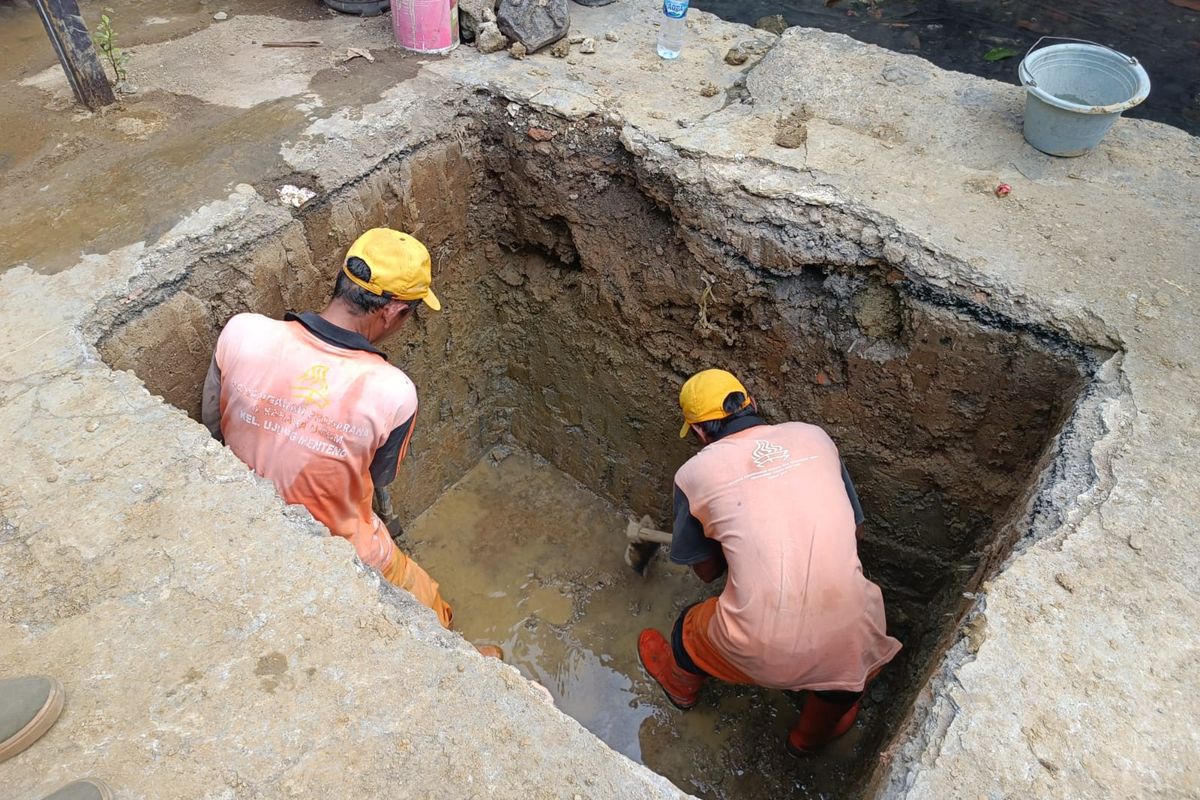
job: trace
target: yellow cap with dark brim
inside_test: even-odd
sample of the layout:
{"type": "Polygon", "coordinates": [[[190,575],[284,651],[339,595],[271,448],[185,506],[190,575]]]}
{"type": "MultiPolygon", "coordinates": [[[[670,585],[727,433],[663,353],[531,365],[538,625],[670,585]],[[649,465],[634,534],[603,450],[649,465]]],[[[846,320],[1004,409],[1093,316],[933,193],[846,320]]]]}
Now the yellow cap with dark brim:
{"type": "Polygon", "coordinates": [[[691,425],[720,419],[730,415],[724,408],[725,399],[729,394],[737,392],[745,395],[745,400],[738,410],[746,408],[752,402],[746,389],[740,381],[728,371],[717,369],[709,369],[697,373],[687,380],[681,388],[679,400],[684,419],[679,438],[686,438],[691,425]]]}
{"type": "Polygon", "coordinates": [[[416,238],[408,234],[388,228],[373,228],[360,235],[348,250],[343,266],[343,271],[351,281],[372,294],[409,301],[419,299],[435,312],[441,309],[441,304],[431,288],[431,259],[427,248],[416,238]],[[348,267],[349,258],[359,258],[370,268],[370,280],[363,280],[352,274],[348,267]]]}

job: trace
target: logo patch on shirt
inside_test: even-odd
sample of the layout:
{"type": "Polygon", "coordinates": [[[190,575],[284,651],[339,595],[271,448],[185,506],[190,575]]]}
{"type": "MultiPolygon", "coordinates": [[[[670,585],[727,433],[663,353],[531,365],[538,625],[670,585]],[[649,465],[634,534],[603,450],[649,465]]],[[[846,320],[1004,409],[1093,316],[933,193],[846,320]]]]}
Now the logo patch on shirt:
{"type": "Polygon", "coordinates": [[[769,465],[775,462],[788,460],[791,457],[789,451],[781,446],[777,445],[765,440],[756,440],[756,446],[752,454],[753,461],[758,469],[764,469],[769,465]]]}
{"type": "Polygon", "coordinates": [[[773,480],[793,470],[801,467],[808,462],[815,461],[818,456],[805,456],[794,459],[789,450],[766,440],[755,440],[755,447],[751,454],[755,469],[731,481],[728,485],[733,486],[748,480],[773,480]]]}
{"type": "Polygon", "coordinates": [[[293,384],[294,399],[312,404],[320,408],[325,408],[330,402],[328,382],[328,374],[330,367],[324,364],[314,364],[298,377],[293,384]]]}

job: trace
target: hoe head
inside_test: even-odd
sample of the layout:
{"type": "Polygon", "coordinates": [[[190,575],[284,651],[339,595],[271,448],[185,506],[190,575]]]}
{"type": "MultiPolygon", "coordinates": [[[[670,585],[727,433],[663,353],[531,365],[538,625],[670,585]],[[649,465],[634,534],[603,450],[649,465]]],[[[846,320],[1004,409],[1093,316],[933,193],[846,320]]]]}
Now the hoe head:
{"type": "Polygon", "coordinates": [[[642,529],[651,527],[652,521],[648,515],[639,520],[631,518],[627,526],[626,533],[628,542],[625,552],[625,562],[639,574],[644,576],[651,561],[661,546],[658,542],[642,540],[642,529]]]}

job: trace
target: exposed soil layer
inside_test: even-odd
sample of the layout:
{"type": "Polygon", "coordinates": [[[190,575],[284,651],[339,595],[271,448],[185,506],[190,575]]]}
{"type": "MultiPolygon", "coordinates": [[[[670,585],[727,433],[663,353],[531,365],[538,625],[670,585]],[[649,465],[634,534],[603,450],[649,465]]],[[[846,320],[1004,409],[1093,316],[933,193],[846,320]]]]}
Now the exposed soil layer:
{"type": "Polygon", "coordinates": [[[770,420],[799,419],[823,424],[839,445],[867,509],[867,534],[860,551],[868,574],[883,586],[893,632],[907,645],[875,721],[862,735],[857,767],[845,771],[845,788],[859,790],[876,751],[896,729],[962,618],[964,591],[973,591],[1020,537],[1035,479],[1055,454],[1055,440],[1099,356],[1045,331],[1025,329],[988,309],[986,296],[958,298],[908,279],[895,230],[842,209],[703,195],[667,174],[651,172],[622,145],[618,133],[595,118],[568,123],[480,99],[461,116],[455,134],[402,157],[307,206],[284,231],[232,253],[215,242],[177,285],[138,285],[108,320],[99,348],[113,367],[134,370],[153,391],[196,416],[201,384],[219,328],[235,312],[251,310],[274,316],[325,301],[339,257],[360,229],[381,223],[413,231],[429,245],[445,313],[426,314],[385,349],[419,384],[423,405],[412,453],[391,493],[400,519],[412,520],[496,444],[516,444],[538,454],[617,507],[667,523],[672,472],[691,452],[678,438],[677,386],[695,369],[722,365],[741,375],[770,420]]]}

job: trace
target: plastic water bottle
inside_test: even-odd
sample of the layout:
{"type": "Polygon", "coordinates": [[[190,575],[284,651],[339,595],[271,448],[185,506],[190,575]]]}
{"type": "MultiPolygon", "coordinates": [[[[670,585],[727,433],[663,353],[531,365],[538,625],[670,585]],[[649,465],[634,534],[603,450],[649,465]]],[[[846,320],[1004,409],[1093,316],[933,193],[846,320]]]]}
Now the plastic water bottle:
{"type": "Polygon", "coordinates": [[[675,59],[679,57],[682,51],[685,29],[685,18],[688,10],[689,0],[664,0],[663,5],[664,18],[662,22],[657,44],[657,51],[659,56],[665,59],[675,59]]]}

